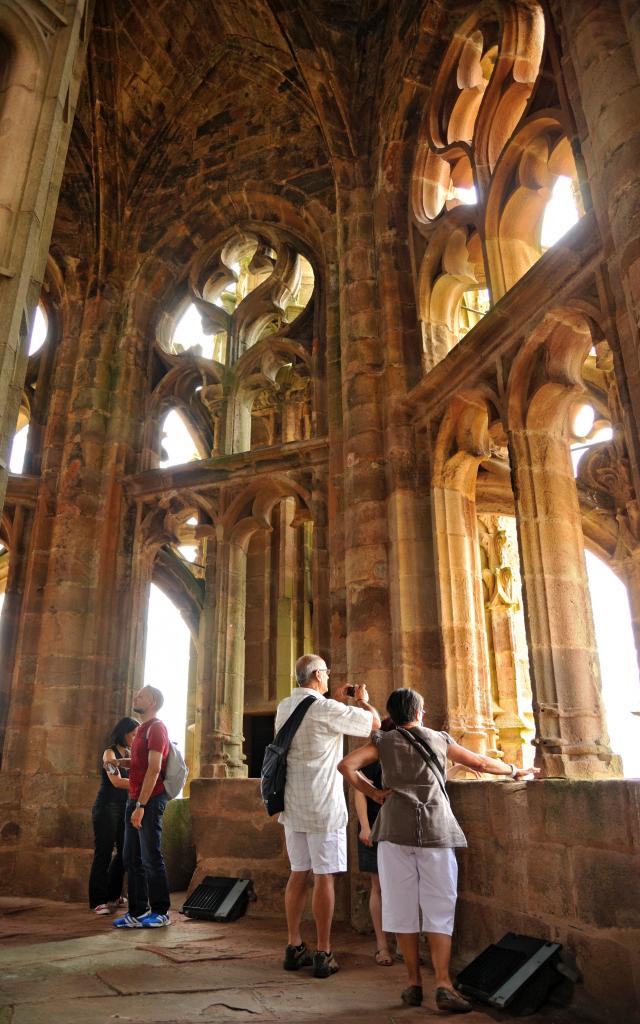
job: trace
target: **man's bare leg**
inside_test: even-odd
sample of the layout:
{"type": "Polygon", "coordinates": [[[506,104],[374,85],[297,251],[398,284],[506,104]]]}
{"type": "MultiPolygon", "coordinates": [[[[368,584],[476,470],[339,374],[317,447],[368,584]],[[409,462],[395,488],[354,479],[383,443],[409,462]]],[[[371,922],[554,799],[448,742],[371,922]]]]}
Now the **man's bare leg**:
{"type": "Polygon", "coordinates": [[[330,874],[315,874],[314,879],[314,885],[312,901],[312,909],[317,931],[317,949],[320,951],[331,952],[331,928],[334,910],[335,896],[334,876],[330,874]]]}
{"type": "Polygon", "coordinates": [[[285,908],[288,932],[288,943],[293,946],[299,946],[302,941],[300,929],[302,917],[306,905],[309,871],[295,872],[291,871],[285,892],[285,908]]]}

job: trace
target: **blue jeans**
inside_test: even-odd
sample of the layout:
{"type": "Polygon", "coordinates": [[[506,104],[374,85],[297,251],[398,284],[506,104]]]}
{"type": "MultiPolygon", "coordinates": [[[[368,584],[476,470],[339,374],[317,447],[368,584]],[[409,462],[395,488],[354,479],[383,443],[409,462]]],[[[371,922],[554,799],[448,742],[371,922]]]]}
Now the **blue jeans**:
{"type": "Polygon", "coordinates": [[[128,888],[129,912],[136,917],[142,916],[150,908],[155,913],[166,914],[170,906],[169,886],[164,862],[161,850],[162,820],[168,797],[163,793],[151,798],[146,805],[140,830],[136,829],[131,825],[131,815],[135,809],[135,800],[127,800],[125,815],[125,828],[123,861],[128,875],[128,888]]]}

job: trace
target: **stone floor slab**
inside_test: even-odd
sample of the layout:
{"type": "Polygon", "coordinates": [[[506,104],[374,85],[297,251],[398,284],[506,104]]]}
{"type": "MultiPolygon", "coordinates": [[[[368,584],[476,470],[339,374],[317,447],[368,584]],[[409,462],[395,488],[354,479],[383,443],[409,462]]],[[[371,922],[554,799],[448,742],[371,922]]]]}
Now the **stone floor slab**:
{"type": "MultiPolygon", "coordinates": [[[[381,969],[374,963],[372,938],[357,935],[345,926],[336,926],[334,948],[342,969],[328,980],[313,979],[308,969],[292,975],[281,970],[285,936],[283,921],[247,918],[228,924],[190,921],[174,913],[172,927],[151,932],[115,930],[111,918],[95,918],[83,906],[47,902],[18,916],[28,923],[26,937],[0,949],[0,1024],[232,1024],[371,1024],[414,1024],[443,1018],[432,1004],[432,978],[425,969],[425,1005],[417,1011],[402,1006],[399,995],[406,982],[403,964],[381,969]],[[210,959],[220,953],[232,959],[210,959]]],[[[551,1009],[528,1019],[528,1024],[586,1024],[585,1015],[551,1009]]],[[[470,1024],[512,1024],[510,1016],[479,1007],[465,1019],[470,1024]]]]}

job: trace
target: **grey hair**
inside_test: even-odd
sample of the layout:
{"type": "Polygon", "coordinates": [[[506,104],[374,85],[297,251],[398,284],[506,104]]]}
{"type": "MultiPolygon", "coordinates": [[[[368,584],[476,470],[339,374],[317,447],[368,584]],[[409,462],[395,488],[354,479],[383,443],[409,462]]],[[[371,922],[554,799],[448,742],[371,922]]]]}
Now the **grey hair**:
{"type": "Polygon", "coordinates": [[[164,697],[162,693],[158,688],[148,685],[144,687],[153,697],[155,710],[160,710],[164,703],[164,697]]]}
{"type": "Polygon", "coordinates": [[[324,669],[326,664],[323,658],[314,654],[304,654],[296,661],[295,668],[295,673],[297,684],[302,687],[310,681],[315,671],[324,669]]]}

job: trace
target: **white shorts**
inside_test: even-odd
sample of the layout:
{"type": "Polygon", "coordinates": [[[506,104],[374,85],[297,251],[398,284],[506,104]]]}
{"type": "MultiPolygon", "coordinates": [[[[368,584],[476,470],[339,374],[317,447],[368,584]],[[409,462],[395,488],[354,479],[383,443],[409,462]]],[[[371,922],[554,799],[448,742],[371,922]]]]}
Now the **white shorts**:
{"type": "Polygon", "coordinates": [[[311,833],[294,831],[285,826],[286,845],[292,872],[299,872],[312,870],[314,874],[333,874],[347,871],[347,844],[345,827],[328,833],[311,833]]]}
{"type": "Polygon", "coordinates": [[[379,875],[382,897],[382,924],[384,932],[416,933],[420,931],[451,935],[453,930],[457,889],[458,869],[454,849],[405,846],[381,840],[377,845],[379,875]],[[420,910],[422,914],[422,929],[420,925],[420,910]]]}

